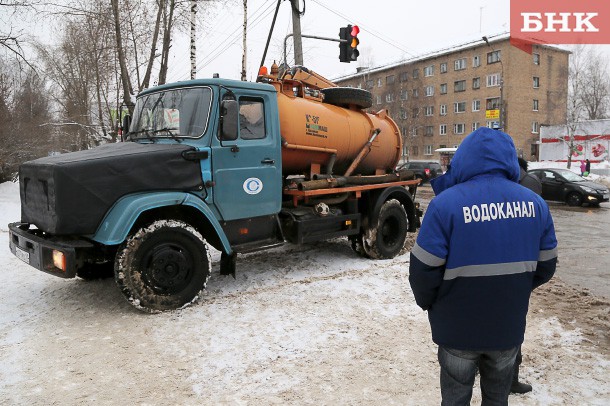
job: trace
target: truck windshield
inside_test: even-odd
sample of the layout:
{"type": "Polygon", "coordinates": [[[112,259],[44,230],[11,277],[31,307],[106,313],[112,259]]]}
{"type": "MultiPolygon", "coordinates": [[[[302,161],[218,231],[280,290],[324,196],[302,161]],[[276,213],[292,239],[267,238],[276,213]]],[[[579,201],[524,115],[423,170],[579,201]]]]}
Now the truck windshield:
{"type": "Polygon", "coordinates": [[[133,118],[128,135],[129,140],[148,139],[152,140],[160,138],[198,138],[205,132],[209,116],[212,92],[210,88],[203,87],[185,88],[156,92],[139,97],[136,102],[133,118]]]}

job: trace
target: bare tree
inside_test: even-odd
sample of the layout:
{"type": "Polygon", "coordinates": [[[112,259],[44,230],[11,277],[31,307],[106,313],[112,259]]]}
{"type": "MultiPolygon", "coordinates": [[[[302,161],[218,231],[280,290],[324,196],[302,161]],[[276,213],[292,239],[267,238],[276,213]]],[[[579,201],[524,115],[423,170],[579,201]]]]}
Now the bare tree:
{"type": "Polygon", "coordinates": [[[0,119],[3,123],[0,127],[0,176],[0,183],[10,179],[17,171],[19,165],[24,161],[46,156],[52,148],[53,132],[46,129],[44,125],[51,121],[50,100],[43,80],[33,69],[25,72],[19,70],[11,72],[11,67],[18,66],[17,61],[10,65],[4,63],[0,64],[0,119]]]}
{"type": "Polygon", "coordinates": [[[569,64],[568,99],[566,123],[567,137],[566,141],[568,148],[567,167],[571,169],[572,156],[575,151],[575,135],[580,121],[585,120],[598,119],[607,117],[610,103],[610,81],[607,61],[603,57],[584,45],[578,45],[573,48],[569,64]]]}
{"type": "Polygon", "coordinates": [[[585,55],[584,70],[584,74],[579,77],[582,82],[580,98],[587,118],[591,120],[607,118],[610,112],[610,71],[608,67],[608,60],[600,54],[589,48],[585,55]]]}

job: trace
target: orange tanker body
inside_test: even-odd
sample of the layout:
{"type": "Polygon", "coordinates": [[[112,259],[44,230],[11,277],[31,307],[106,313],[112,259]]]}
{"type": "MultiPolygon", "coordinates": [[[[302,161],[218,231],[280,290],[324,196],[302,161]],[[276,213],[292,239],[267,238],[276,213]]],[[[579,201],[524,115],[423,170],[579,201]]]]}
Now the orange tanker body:
{"type": "Polygon", "coordinates": [[[370,149],[357,165],[352,174],[368,175],[383,174],[393,171],[400,158],[402,145],[400,132],[395,122],[387,115],[385,110],[372,114],[365,111],[360,106],[350,103],[349,97],[355,92],[368,92],[358,89],[343,89],[316,82],[311,87],[303,78],[295,79],[274,79],[269,82],[274,85],[278,92],[278,103],[282,140],[282,165],[284,175],[325,173],[339,175],[343,175],[377,131],[378,134],[370,145],[370,149]],[[342,100],[341,94],[336,92],[346,92],[348,100],[342,100]],[[316,89],[322,85],[330,86],[325,89],[316,89]],[[331,97],[324,97],[332,91],[331,97]]]}

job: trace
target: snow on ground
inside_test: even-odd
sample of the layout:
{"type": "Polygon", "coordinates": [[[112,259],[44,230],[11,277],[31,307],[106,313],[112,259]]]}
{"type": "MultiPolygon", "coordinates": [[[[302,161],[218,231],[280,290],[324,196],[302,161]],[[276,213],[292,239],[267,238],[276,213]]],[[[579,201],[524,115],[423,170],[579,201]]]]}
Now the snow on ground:
{"type": "MultiPolygon", "coordinates": [[[[139,312],[126,302],[112,280],[87,282],[79,279],[63,280],[34,270],[10,254],[6,224],[19,218],[18,185],[0,183],[0,284],[3,288],[0,305],[0,403],[9,405],[156,404],[211,405],[432,405],[440,403],[436,346],[432,343],[426,313],[416,306],[408,284],[408,253],[392,260],[372,261],[356,257],[345,240],[335,240],[302,247],[289,246],[239,257],[237,279],[219,275],[217,262],[204,297],[194,305],[183,310],[152,315],[139,312]]],[[[608,337],[608,302],[554,280],[533,293],[524,347],[523,379],[534,385],[533,393],[510,397],[513,405],[610,404],[610,356],[608,337]]],[[[481,403],[477,385],[472,404],[481,403]]]]}

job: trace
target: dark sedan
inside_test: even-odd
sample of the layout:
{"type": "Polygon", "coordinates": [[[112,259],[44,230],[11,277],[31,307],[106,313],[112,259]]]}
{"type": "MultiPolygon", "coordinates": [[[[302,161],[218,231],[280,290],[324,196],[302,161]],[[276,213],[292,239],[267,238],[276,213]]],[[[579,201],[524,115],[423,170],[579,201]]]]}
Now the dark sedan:
{"type": "Polygon", "coordinates": [[[610,190],[605,186],[588,180],[567,169],[553,169],[544,168],[527,171],[541,180],[542,188],[542,196],[545,200],[558,201],[564,202],[571,206],[580,206],[585,203],[596,206],[603,202],[609,202],[610,190]]]}

